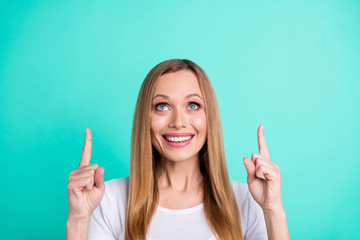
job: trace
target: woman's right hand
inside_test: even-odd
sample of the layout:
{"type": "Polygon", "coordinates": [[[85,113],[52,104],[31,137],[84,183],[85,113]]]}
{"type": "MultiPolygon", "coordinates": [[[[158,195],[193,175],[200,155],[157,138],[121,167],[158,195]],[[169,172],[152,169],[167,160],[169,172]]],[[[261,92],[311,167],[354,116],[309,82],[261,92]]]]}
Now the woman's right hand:
{"type": "Polygon", "coordinates": [[[78,168],[70,173],[68,180],[68,195],[69,205],[68,220],[83,221],[83,220],[87,221],[90,220],[91,215],[94,210],[100,202],[104,194],[105,189],[104,178],[103,180],[104,172],[104,168],[101,168],[96,164],[89,165],[90,161],[92,146],[92,137],[90,129],[86,127],[85,132],[85,141],[84,146],[82,152],[81,159],[78,168]]]}

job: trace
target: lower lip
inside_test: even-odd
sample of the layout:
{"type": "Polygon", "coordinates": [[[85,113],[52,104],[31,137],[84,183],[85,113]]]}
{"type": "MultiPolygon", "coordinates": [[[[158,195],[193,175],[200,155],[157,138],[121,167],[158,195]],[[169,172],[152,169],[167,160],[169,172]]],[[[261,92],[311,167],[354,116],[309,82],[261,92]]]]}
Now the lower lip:
{"type": "Polygon", "coordinates": [[[187,146],[192,140],[194,137],[194,136],[188,140],[181,142],[175,143],[177,142],[172,142],[168,141],[165,137],[163,137],[164,141],[170,146],[172,147],[176,147],[178,148],[187,146]]]}

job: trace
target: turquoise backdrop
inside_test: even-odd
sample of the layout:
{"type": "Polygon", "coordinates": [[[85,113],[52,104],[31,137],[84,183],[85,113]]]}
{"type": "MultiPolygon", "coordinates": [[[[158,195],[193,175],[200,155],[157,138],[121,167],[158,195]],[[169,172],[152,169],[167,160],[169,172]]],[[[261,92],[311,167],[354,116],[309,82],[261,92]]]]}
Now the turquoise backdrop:
{"type": "Polygon", "coordinates": [[[262,124],[272,160],[281,167],[283,199],[287,216],[291,239],[354,239],[359,236],[360,192],[359,122],[360,116],[360,2],[355,0],[321,1],[196,1],[192,0],[174,1],[88,1],[65,0],[61,1],[0,1],[0,158],[1,162],[0,239],[64,239],[67,214],[67,175],[78,166],[85,135],[85,127],[89,127],[93,134],[93,149],[91,163],[96,163],[105,168],[105,180],[128,176],[132,120],[137,96],[142,82],[149,70],[159,62],[172,58],[186,58],[196,62],[208,73],[216,92],[220,107],[230,178],[246,183],[246,174],[242,158],[258,151],[256,130],[262,124]]]}

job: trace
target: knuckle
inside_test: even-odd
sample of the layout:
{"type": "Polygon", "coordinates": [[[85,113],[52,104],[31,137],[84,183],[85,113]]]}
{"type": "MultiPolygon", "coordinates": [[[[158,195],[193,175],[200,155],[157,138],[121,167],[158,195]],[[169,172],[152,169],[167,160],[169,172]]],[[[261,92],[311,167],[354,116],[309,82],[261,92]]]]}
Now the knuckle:
{"type": "Polygon", "coordinates": [[[263,175],[261,171],[257,170],[256,172],[256,176],[260,178],[262,178],[263,175]]]}
{"type": "Polygon", "coordinates": [[[84,167],[84,171],[88,172],[91,171],[89,172],[93,171],[93,167],[94,169],[93,165],[88,165],[84,167]]]}
{"type": "Polygon", "coordinates": [[[92,185],[93,187],[94,182],[95,181],[91,178],[87,178],[86,183],[86,185],[91,187],[92,185]]]}
{"type": "Polygon", "coordinates": [[[91,165],[85,165],[87,166],[83,166],[83,170],[86,171],[89,169],[91,169],[91,165]]]}
{"type": "Polygon", "coordinates": [[[70,174],[68,178],[68,183],[72,182],[76,176],[73,175],[75,174],[70,174]]]}
{"type": "Polygon", "coordinates": [[[78,173],[80,173],[87,167],[85,166],[81,166],[77,169],[78,171],[78,173]]]}
{"type": "Polygon", "coordinates": [[[251,158],[255,159],[254,158],[256,157],[256,153],[252,153],[251,158]]]}
{"type": "Polygon", "coordinates": [[[88,177],[86,180],[87,183],[92,183],[93,182],[93,178],[92,177],[88,177]]]}
{"type": "Polygon", "coordinates": [[[83,177],[84,177],[88,179],[93,177],[94,173],[94,170],[90,169],[89,169],[85,171],[84,170],[83,177]]]}
{"type": "Polygon", "coordinates": [[[95,170],[93,169],[91,169],[88,174],[88,175],[90,178],[94,178],[95,172],[95,170]]]}
{"type": "Polygon", "coordinates": [[[281,181],[281,175],[280,172],[277,176],[277,180],[281,181]]]}
{"type": "Polygon", "coordinates": [[[68,190],[70,191],[74,188],[72,183],[69,183],[67,187],[68,190]]]}

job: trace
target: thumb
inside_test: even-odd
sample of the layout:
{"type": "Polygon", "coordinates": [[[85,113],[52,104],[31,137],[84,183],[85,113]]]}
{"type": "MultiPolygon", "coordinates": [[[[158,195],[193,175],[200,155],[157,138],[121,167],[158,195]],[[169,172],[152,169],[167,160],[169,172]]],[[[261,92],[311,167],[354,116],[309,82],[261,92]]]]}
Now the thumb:
{"type": "Polygon", "coordinates": [[[95,186],[99,189],[103,190],[105,189],[104,178],[103,179],[104,175],[104,168],[100,167],[102,168],[98,168],[95,172],[94,179],[95,186]]]}
{"type": "Polygon", "coordinates": [[[247,178],[248,183],[254,181],[252,180],[256,179],[255,170],[256,169],[254,164],[249,158],[245,157],[243,159],[244,165],[246,169],[248,175],[247,178]]]}

